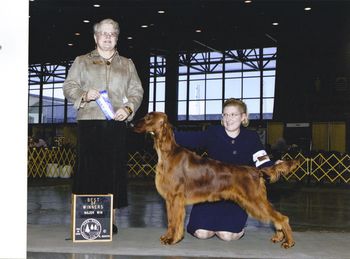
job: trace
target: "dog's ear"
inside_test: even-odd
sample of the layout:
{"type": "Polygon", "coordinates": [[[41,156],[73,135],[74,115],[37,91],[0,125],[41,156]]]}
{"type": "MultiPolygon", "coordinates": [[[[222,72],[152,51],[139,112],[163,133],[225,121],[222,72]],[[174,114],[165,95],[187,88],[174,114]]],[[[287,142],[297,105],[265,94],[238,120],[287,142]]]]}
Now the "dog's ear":
{"type": "Polygon", "coordinates": [[[171,148],[172,143],[171,142],[171,137],[172,131],[171,127],[167,121],[166,119],[166,121],[162,121],[160,132],[160,137],[159,135],[160,143],[159,141],[160,147],[160,149],[164,151],[169,151],[171,148]]]}

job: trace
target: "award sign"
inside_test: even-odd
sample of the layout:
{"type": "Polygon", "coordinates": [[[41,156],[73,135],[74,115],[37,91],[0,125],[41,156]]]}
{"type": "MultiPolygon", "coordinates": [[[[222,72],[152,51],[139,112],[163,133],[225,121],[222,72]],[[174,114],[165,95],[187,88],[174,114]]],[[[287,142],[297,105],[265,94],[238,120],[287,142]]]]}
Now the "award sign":
{"type": "Polygon", "coordinates": [[[89,242],[108,241],[112,241],[112,230],[113,208],[113,194],[103,195],[78,195],[72,194],[72,238],[73,242],[89,242]]]}

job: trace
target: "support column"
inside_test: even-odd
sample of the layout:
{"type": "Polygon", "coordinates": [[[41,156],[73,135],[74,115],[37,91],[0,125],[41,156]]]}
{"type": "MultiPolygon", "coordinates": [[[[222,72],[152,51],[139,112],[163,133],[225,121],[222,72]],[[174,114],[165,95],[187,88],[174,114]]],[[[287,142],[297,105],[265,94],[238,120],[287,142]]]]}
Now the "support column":
{"type": "Polygon", "coordinates": [[[179,68],[178,53],[174,50],[171,51],[166,54],[166,74],[165,81],[166,79],[165,104],[165,112],[168,116],[170,122],[174,123],[177,121],[178,99],[178,66],[179,68]]]}

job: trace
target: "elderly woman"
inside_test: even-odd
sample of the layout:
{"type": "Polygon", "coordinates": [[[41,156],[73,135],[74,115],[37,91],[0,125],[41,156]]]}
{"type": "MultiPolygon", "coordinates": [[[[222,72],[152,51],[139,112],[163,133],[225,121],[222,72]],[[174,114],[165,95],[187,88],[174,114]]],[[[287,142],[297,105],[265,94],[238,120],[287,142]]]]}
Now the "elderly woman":
{"type": "Polygon", "coordinates": [[[114,221],[113,230],[114,234],[118,231],[115,221],[116,208],[127,206],[126,137],[126,121],[130,121],[139,107],[143,97],[143,89],[133,62],[127,58],[120,56],[116,48],[118,37],[120,32],[118,23],[111,19],[105,19],[94,25],[94,38],[96,45],[96,49],[84,55],[77,57],[71,67],[63,86],[64,95],[74,106],[77,110],[78,132],[78,167],[73,179],[73,194],[113,194],[114,221]],[[104,90],[110,101],[111,107],[110,116],[102,110],[98,103],[102,97],[100,92],[104,90]]]}

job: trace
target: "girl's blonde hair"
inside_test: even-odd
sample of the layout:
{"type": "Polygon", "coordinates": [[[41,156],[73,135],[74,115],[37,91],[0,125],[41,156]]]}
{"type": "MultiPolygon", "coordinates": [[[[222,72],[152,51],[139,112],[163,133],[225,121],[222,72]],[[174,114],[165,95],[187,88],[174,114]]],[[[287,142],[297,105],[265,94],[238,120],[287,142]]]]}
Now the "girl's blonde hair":
{"type": "Polygon", "coordinates": [[[246,115],[245,119],[242,122],[242,126],[244,127],[248,127],[249,123],[248,114],[247,105],[242,101],[238,99],[232,98],[230,98],[225,101],[223,105],[222,110],[224,110],[224,108],[228,106],[232,106],[239,107],[239,108],[243,114],[244,112],[246,115]]]}

